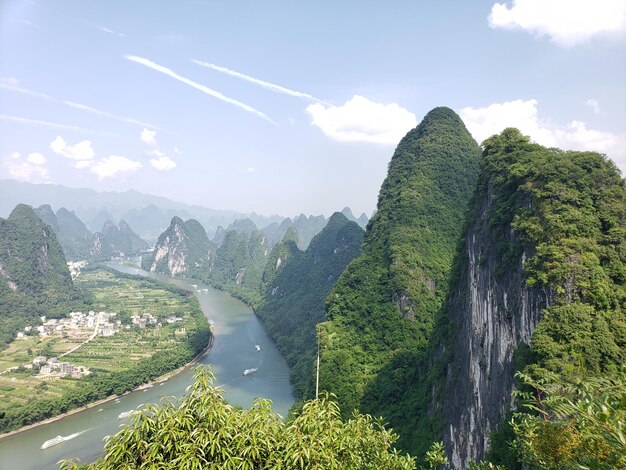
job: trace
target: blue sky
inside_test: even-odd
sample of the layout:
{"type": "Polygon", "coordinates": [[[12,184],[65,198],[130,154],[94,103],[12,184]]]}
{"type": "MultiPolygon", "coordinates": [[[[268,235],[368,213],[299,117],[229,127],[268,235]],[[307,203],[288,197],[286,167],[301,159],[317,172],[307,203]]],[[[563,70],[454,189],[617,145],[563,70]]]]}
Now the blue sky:
{"type": "Polygon", "coordinates": [[[626,3],[622,0],[520,0],[498,3],[491,1],[191,1],[86,1],[0,0],[0,178],[109,190],[133,189],[207,207],[290,216],[298,213],[329,214],[346,206],[371,214],[396,142],[435,106],[449,106],[458,112],[478,142],[508,126],[515,126],[543,145],[603,151],[626,172],[626,3]]]}

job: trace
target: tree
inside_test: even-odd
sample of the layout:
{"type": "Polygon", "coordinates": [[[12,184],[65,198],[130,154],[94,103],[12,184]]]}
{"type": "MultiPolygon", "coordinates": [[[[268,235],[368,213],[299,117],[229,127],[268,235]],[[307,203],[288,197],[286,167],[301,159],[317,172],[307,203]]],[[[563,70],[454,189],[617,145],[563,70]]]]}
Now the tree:
{"type": "Polygon", "coordinates": [[[547,469],[562,468],[586,468],[603,469],[626,468],[626,369],[622,369],[616,378],[591,378],[574,385],[562,385],[556,376],[550,374],[541,379],[534,380],[528,375],[519,373],[518,378],[527,386],[532,386],[533,392],[517,392],[523,406],[522,411],[515,414],[511,423],[516,436],[512,444],[522,462],[533,468],[547,469]]]}
{"type": "MultiPolygon", "coordinates": [[[[381,422],[367,415],[354,414],[350,420],[342,421],[338,406],[326,395],[305,404],[300,415],[291,422],[285,423],[273,412],[269,400],[258,399],[249,410],[237,409],[225,402],[220,389],[213,386],[214,376],[207,368],[198,368],[188,395],[176,401],[166,402],[161,405],[149,405],[134,417],[132,424],[124,428],[107,442],[104,455],[99,461],[83,468],[95,469],[146,468],[178,469],[185,468],[226,468],[259,469],[289,468],[294,469],[314,468],[323,469],[413,469],[416,465],[411,457],[400,454],[392,448],[397,436],[384,428],[381,422]]],[[[69,469],[80,468],[76,462],[64,461],[61,468],[69,469]]]]}

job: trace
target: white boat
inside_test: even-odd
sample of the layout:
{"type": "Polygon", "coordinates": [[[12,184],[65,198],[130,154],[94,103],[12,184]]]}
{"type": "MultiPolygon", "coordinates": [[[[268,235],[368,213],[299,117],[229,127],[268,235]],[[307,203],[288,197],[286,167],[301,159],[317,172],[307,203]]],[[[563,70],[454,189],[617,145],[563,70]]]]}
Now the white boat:
{"type": "Polygon", "coordinates": [[[244,370],[243,375],[246,376],[259,370],[257,369],[259,368],[252,368],[244,370]]]}
{"type": "Polygon", "coordinates": [[[195,284],[192,284],[190,285],[194,288],[195,288],[199,287],[195,284]]]}
{"type": "Polygon", "coordinates": [[[65,441],[65,437],[59,435],[54,438],[50,439],[46,441],[42,444],[41,449],[45,449],[61,443],[65,441]]]}
{"type": "Polygon", "coordinates": [[[63,442],[68,441],[88,431],[93,428],[90,428],[85,430],[74,433],[67,436],[63,436],[59,435],[54,438],[50,439],[46,441],[42,444],[41,449],[46,449],[53,446],[57,445],[63,442]]]}
{"type": "Polygon", "coordinates": [[[118,419],[124,419],[138,413],[140,413],[136,410],[130,410],[121,413],[118,415],[118,419]]]}
{"type": "Polygon", "coordinates": [[[208,288],[204,288],[203,287],[202,292],[207,293],[208,292],[208,288]]]}
{"type": "Polygon", "coordinates": [[[256,344],[255,347],[258,353],[259,351],[260,353],[261,349],[260,345],[256,344]]]}

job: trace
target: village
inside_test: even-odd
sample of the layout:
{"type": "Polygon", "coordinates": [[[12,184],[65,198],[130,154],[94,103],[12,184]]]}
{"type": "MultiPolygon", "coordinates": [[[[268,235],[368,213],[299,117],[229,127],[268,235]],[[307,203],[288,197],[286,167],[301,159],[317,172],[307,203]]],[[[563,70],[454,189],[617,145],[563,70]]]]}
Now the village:
{"type": "MultiPolygon", "coordinates": [[[[130,316],[131,323],[124,324],[118,317],[118,313],[101,311],[101,312],[90,311],[86,312],[70,312],[68,317],[59,319],[49,319],[45,316],[40,317],[42,324],[38,326],[26,326],[23,331],[17,333],[16,340],[25,340],[37,334],[41,339],[56,336],[72,340],[84,340],[75,347],[56,357],[37,356],[27,368],[39,369],[38,377],[53,378],[69,377],[79,379],[90,373],[88,368],[62,361],[59,359],[75,351],[85,344],[98,336],[109,337],[113,336],[124,329],[128,330],[134,328],[144,329],[150,327],[160,329],[163,325],[153,313],[146,312],[130,316]]],[[[165,319],[165,323],[172,324],[182,321],[182,317],[171,315],[165,319]]]]}

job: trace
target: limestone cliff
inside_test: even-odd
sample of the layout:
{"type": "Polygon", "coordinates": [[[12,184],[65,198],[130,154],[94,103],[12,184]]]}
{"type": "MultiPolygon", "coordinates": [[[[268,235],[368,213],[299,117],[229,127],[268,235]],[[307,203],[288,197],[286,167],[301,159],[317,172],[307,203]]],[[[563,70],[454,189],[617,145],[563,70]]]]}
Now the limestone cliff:
{"type": "Polygon", "coordinates": [[[152,254],[145,256],[142,260],[142,267],[152,272],[159,272],[169,274],[173,276],[192,276],[203,270],[208,268],[211,256],[215,249],[214,245],[210,242],[203,227],[194,219],[184,221],[178,217],[173,217],[169,227],[159,237],[152,254]]]}

